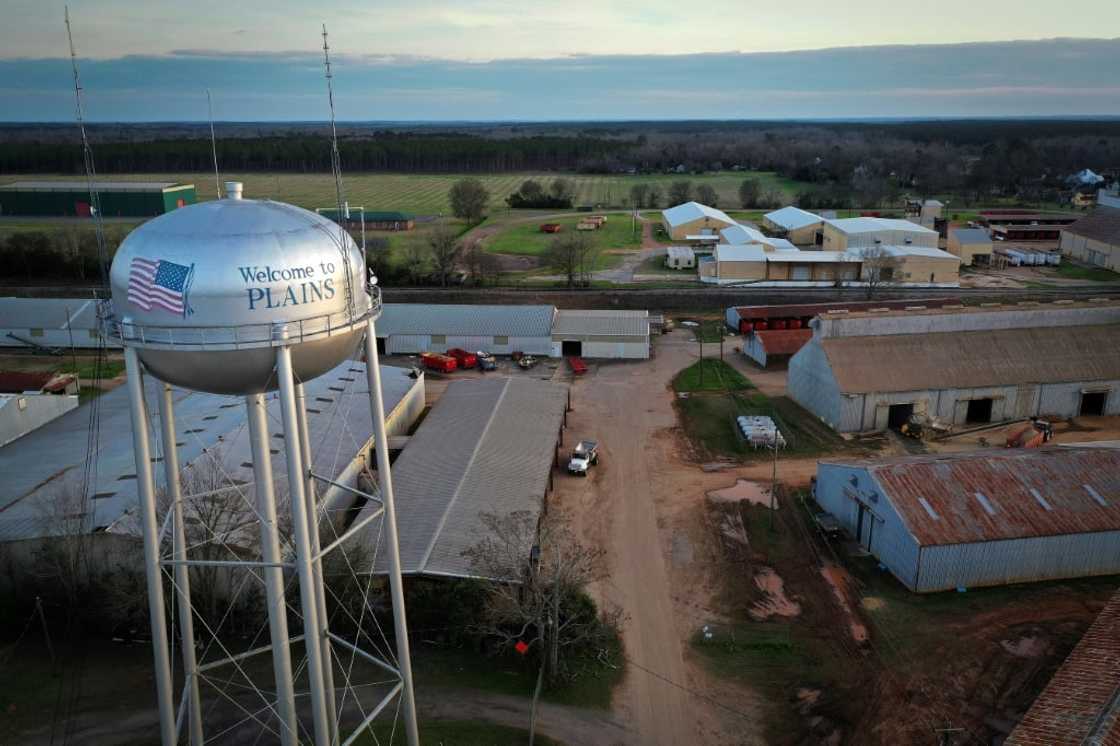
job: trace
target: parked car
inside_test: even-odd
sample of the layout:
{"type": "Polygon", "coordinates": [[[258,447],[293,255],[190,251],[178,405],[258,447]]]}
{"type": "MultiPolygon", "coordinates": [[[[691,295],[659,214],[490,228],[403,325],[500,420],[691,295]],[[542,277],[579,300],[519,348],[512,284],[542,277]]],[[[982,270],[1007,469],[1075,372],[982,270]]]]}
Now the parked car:
{"type": "Polygon", "coordinates": [[[447,356],[454,358],[457,363],[459,368],[463,369],[474,368],[477,364],[477,358],[475,354],[460,348],[452,348],[447,350],[447,356]]]}
{"type": "Polygon", "coordinates": [[[587,476],[590,466],[597,464],[599,458],[596,441],[585,440],[579,442],[573,450],[567,468],[570,474],[581,476],[587,476]]]}
{"type": "Polygon", "coordinates": [[[535,366],[538,362],[536,358],[531,355],[524,355],[517,360],[518,366],[523,369],[527,370],[535,366]]]}
{"type": "Polygon", "coordinates": [[[477,360],[478,368],[483,371],[491,371],[496,369],[496,360],[494,356],[487,352],[483,351],[478,351],[475,353],[477,360]]]}
{"type": "Polygon", "coordinates": [[[437,371],[447,373],[455,371],[459,365],[453,357],[436,353],[425,352],[420,354],[420,362],[426,368],[437,371]]]}

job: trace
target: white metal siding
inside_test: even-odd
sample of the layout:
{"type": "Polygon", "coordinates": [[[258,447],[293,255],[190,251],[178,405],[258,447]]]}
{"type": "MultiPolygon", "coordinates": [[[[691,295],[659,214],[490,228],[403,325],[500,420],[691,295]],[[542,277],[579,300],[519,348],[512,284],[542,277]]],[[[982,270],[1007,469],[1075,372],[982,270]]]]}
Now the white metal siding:
{"type": "Polygon", "coordinates": [[[430,335],[391,335],[386,342],[386,354],[417,354],[421,352],[444,352],[448,349],[458,347],[474,352],[480,349],[504,356],[514,351],[520,351],[537,355],[550,356],[552,348],[551,339],[547,337],[510,337],[505,345],[494,344],[494,337],[461,336],[447,336],[442,344],[434,344],[430,335]]]}
{"type": "Polygon", "coordinates": [[[582,356],[589,358],[628,359],[649,359],[649,342],[642,343],[632,342],[618,342],[602,341],[590,342],[584,341],[582,345],[582,356]]]}
{"type": "Polygon", "coordinates": [[[834,428],[841,429],[841,397],[838,386],[826,356],[817,339],[813,338],[791,357],[788,370],[788,391],[790,396],[803,407],[834,428]]]}

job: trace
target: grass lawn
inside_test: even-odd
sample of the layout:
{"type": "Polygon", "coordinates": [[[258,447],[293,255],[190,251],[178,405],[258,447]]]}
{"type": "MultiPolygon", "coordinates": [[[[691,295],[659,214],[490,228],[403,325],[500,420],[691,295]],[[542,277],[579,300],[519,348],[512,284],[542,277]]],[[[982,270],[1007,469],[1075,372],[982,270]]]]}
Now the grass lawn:
{"type": "Polygon", "coordinates": [[[713,320],[710,319],[698,321],[698,326],[691,327],[695,340],[707,343],[714,343],[718,344],[726,335],[726,329],[724,321],[721,319],[713,320]]]}
{"type": "MultiPolygon", "coordinates": [[[[413,667],[416,681],[422,686],[444,686],[470,688],[508,695],[530,698],[535,684],[537,672],[534,664],[511,653],[495,656],[488,656],[461,648],[438,648],[427,644],[413,648],[413,667]]],[[[596,660],[580,659],[571,662],[574,679],[565,685],[544,689],[541,699],[559,704],[598,709],[609,710],[614,687],[621,680],[624,670],[620,662],[620,650],[613,650],[611,665],[606,665],[596,660]]]]}
{"type": "Polygon", "coordinates": [[[706,358],[697,362],[680,372],[673,382],[674,391],[683,392],[739,390],[750,388],[751,384],[737,371],[725,362],[715,358],[706,358]]]}
{"type": "MultiPolygon", "coordinates": [[[[528,743],[528,730],[499,725],[479,720],[422,720],[418,723],[420,735],[420,743],[424,746],[501,746],[528,743]]],[[[406,743],[403,722],[394,723],[386,719],[377,719],[367,733],[354,743],[363,746],[386,746],[406,743]]],[[[534,742],[547,746],[560,746],[557,742],[537,733],[534,742]]]]}
{"type": "MultiPolygon", "coordinates": [[[[689,180],[695,188],[701,184],[709,184],[717,191],[720,204],[730,207],[738,205],[737,190],[743,179],[750,176],[760,180],[763,190],[776,189],[790,200],[804,187],[798,182],[780,177],[771,172],[734,172],[727,171],[700,175],[604,175],[537,173],[505,173],[476,175],[491,193],[490,205],[493,211],[506,208],[504,199],[530,177],[546,185],[559,175],[570,179],[575,187],[577,205],[602,205],[625,206],[632,186],[636,184],[658,185],[665,195],[672,181],[689,180]]],[[[466,174],[348,173],[343,162],[345,196],[352,206],[363,206],[368,210],[399,210],[428,215],[450,212],[448,192],[452,184],[466,174]]],[[[330,173],[299,174],[293,173],[255,172],[251,173],[222,173],[222,180],[242,181],[247,198],[270,198],[293,203],[310,209],[335,206],[334,180],[330,173]]],[[[214,199],[213,173],[187,172],[154,174],[108,174],[103,177],[117,181],[175,181],[195,184],[200,200],[214,199]]],[[[73,180],[75,175],[7,174],[4,180],[73,180]]]]}
{"type": "Polygon", "coordinates": [[[1097,267],[1092,267],[1071,263],[1067,260],[1056,267],[1054,271],[1060,277],[1071,279],[1086,280],[1096,282],[1120,282],[1120,273],[1097,267]]]}
{"type": "MultiPolygon", "coordinates": [[[[562,227],[562,234],[542,233],[539,228],[540,223],[536,221],[529,223],[516,223],[488,238],[485,242],[486,250],[495,253],[538,256],[545,253],[551,242],[559,236],[576,231],[575,227],[580,218],[574,215],[573,217],[547,221],[559,223],[562,227]]],[[[641,243],[641,230],[631,231],[631,220],[622,215],[609,215],[607,221],[599,230],[582,232],[600,251],[613,250],[633,250],[639,248],[641,243]]]]}
{"type": "Polygon", "coordinates": [[[95,370],[96,364],[91,360],[79,361],[76,367],[73,363],[68,363],[61,368],[61,372],[70,373],[76,373],[82,379],[94,379],[95,372],[99,372],[101,379],[111,379],[121,374],[125,368],[123,361],[115,360],[102,360],[99,371],[95,370]]]}

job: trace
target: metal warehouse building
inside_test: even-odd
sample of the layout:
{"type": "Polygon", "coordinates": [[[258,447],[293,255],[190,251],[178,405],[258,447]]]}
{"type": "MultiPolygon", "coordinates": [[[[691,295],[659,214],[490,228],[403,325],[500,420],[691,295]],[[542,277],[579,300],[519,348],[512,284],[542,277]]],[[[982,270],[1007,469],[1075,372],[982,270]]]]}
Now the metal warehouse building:
{"type": "Polygon", "coordinates": [[[444,352],[450,348],[487,351],[496,354],[508,354],[515,351],[544,356],[550,355],[552,350],[552,325],[555,307],[546,305],[455,305],[386,303],[377,325],[379,351],[389,354],[414,354],[422,352],[444,352]]]}
{"type": "Polygon", "coordinates": [[[1002,421],[1038,415],[1062,417],[1120,414],[1120,304],[1109,302],[1058,302],[1051,304],[848,313],[826,312],[812,322],[813,338],[790,360],[788,389],[792,398],[839,432],[875,431],[904,424],[911,414],[926,415],[954,425],[1002,421]]]}
{"type": "MultiPolygon", "coordinates": [[[[526,378],[492,378],[453,381],[415,432],[392,468],[399,530],[401,569],[407,575],[441,577],[474,577],[477,573],[465,553],[488,534],[481,515],[503,516],[522,511],[537,517],[543,512],[565,420],[568,398],[567,386],[526,378]]],[[[379,546],[380,518],[372,520],[364,535],[369,547],[379,546]]],[[[382,550],[378,552],[371,570],[384,573],[388,561],[382,550]]],[[[527,560],[531,547],[524,547],[527,560]]]]}
{"type": "Polygon", "coordinates": [[[44,347],[64,349],[75,348],[97,348],[101,342],[97,316],[97,301],[90,299],[43,299],[6,297],[0,299],[0,347],[14,347],[27,348],[44,347]]]}
{"type": "MultiPolygon", "coordinates": [[[[89,217],[91,212],[88,184],[81,181],[18,181],[0,186],[0,215],[6,216],[89,217]]],[[[100,182],[96,185],[104,217],[153,217],[196,202],[195,185],[167,182],[100,182]]]]}
{"type": "Polygon", "coordinates": [[[556,313],[552,330],[553,356],[581,356],[591,358],[634,359],[648,359],[650,355],[650,322],[648,311],[596,310],[560,310],[556,313]]]}
{"type": "MultiPolygon", "coordinates": [[[[57,494],[82,475],[90,423],[89,404],[80,406],[0,449],[0,541],[12,562],[33,562],[42,540],[78,532],[95,534],[102,545],[96,556],[110,564],[120,558],[114,552],[139,538],[135,516],[138,498],[132,441],[120,434],[129,432],[130,416],[127,387],[121,386],[98,397],[99,433],[96,478],[86,512],[58,516],[57,494]]],[[[305,385],[314,471],[344,485],[353,486],[369,462],[373,441],[364,362],[348,361],[305,385]]],[[[225,478],[240,485],[253,483],[251,448],[245,423],[245,402],[239,397],[173,389],[180,462],[188,470],[206,454],[219,454],[225,478]]],[[[390,436],[406,435],[425,408],[425,379],[411,377],[407,369],[382,366],[387,431],[390,436]]],[[[331,486],[319,494],[328,511],[351,507],[354,497],[344,490],[331,486]]],[[[273,446],[270,462],[279,490],[288,482],[282,446],[273,446]]],[[[279,402],[273,394],[267,402],[268,416],[271,423],[280,422],[279,402]]],[[[148,378],[147,399],[153,410],[161,390],[158,382],[148,378]]],[[[149,417],[158,432],[158,410],[149,417]]],[[[252,503],[252,489],[247,487],[245,499],[252,503]]],[[[156,469],[158,482],[162,483],[162,467],[156,469]]],[[[153,460],[163,460],[157,451],[153,460]]]]}
{"type": "Polygon", "coordinates": [[[428,351],[443,352],[451,348],[485,351],[501,355],[519,351],[539,356],[554,357],[577,355],[592,358],[648,359],[650,340],[648,311],[603,310],[599,311],[561,310],[545,305],[441,305],[388,303],[384,305],[383,315],[377,324],[379,350],[388,354],[415,354],[428,351]]]}
{"type": "Polygon", "coordinates": [[[1120,573],[1120,449],[1067,447],[984,451],[904,457],[875,461],[830,460],[819,462],[815,500],[910,590],[919,592],[1120,573]]]}

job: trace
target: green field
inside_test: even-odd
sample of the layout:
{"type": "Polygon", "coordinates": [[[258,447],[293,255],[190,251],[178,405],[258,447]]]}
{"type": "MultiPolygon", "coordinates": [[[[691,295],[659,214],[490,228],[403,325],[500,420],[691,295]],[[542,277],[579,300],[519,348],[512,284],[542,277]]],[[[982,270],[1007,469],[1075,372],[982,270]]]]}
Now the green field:
{"type": "MultiPolygon", "coordinates": [[[[718,207],[738,208],[737,187],[746,176],[759,178],[764,192],[772,188],[783,193],[786,201],[790,201],[803,185],[771,173],[727,172],[699,175],[601,175],[520,173],[486,174],[477,176],[491,192],[491,211],[506,210],[504,199],[526,179],[533,178],[546,184],[557,176],[563,175],[574,183],[577,204],[628,207],[630,187],[639,183],[659,186],[665,196],[672,181],[689,180],[696,187],[703,183],[711,185],[719,196],[718,207]]],[[[401,210],[423,215],[432,215],[449,212],[448,190],[463,174],[344,173],[345,196],[351,204],[373,210],[401,210]]],[[[328,173],[309,174],[262,172],[258,173],[222,173],[222,180],[243,181],[246,197],[255,198],[265,197],[293,203],[310,209],[335,206],[334,178],[328,173]]],[[[208,173],[156,173],[103,175],[115,181],[167,181],[195,183],[200,200],[214,199],[214,174],[208,173]]],[[[25,179],[46,180],[75,180],[75,175],[6,174],[3,182],[25,179]]]]}
{"type": "MultiPolygon", "coordinates": [[[[542,233],[539,226],[545,220],[514,224],[485,240],[486,250],[495,253],[536,256],[543,254],[553,240],[559,236],[577,232],[575,227],[580,217],[572,217],[547,220],[561,225],[561,234],[542,233]]],[[[641,243],[640,225],[635,233],[632,229],[630,219],[623,215],[611,215],[599,230],[580,232],[600,251],[621,250],[633,250],[639,248],[641,243]]]]}

